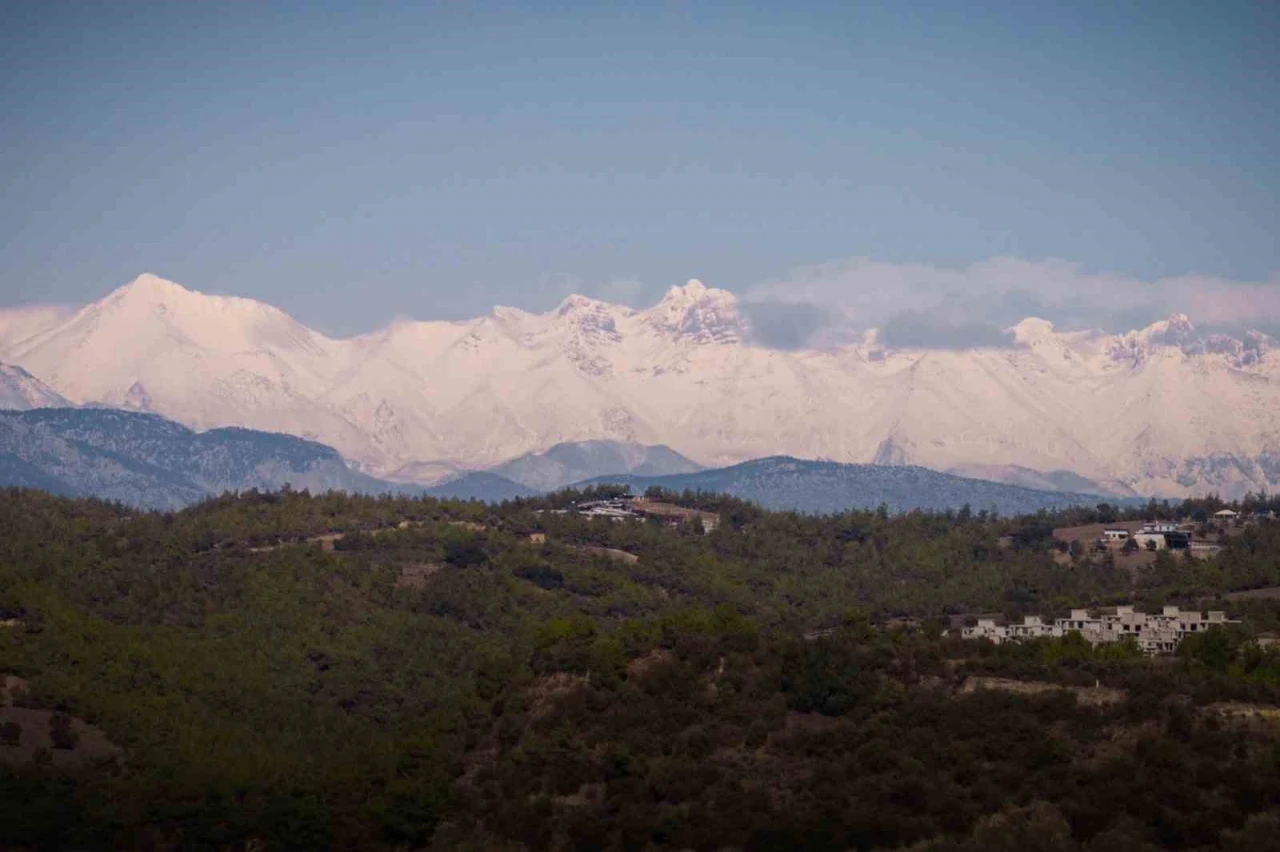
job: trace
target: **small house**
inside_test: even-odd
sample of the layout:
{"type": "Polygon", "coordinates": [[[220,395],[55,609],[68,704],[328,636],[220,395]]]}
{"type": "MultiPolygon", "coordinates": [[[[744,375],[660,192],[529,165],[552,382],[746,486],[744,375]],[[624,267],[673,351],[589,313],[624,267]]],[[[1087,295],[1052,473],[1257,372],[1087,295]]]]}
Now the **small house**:
{"type": "Polygon", "coordinates": [[[1169,522],[1148,522],[1143,526],[1141,531],[1145,533],[1165,533],[1178,532],[1180,529],[1177,524],[1169,522]]]}

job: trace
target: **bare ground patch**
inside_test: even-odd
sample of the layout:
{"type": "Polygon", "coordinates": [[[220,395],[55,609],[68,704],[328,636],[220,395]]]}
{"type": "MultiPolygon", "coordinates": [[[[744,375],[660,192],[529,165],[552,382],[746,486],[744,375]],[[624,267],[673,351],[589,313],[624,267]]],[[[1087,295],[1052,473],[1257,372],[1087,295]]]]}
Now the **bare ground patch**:
{"type": "Polygon", "coordinates": [[[1003,678],[985,677],[968,677],[958,690],[958,694],[970,694],[980,690],[996,690],[1025,695],[1033,695],[1063,691],[1073,693],[1081,705],[1092,706],[1103,706],[1118,703],[1124,700],[1127,694],[1125,690],[1099,686],[1091,687],[1076,687],[1040,681],[1021,681],[1003,678]]]}
{"type": "Polygon", "coordinates": [[[0,726],[17,725],[17,743],[0,740],[0,762],[12,764],[26,763],[43,750],[48,752],[54,766],[65,766],[115,757],[121,750],[111,742],[102,730],[77,717],[67,717],[75,743],[73,748],[55,748],[51,727],[56,712],[43,709],[15,706],[14,702],[21,699],[28,690],[27,680],[8,674],[0,678],[0,726]]]}
{"type": "Polygon", "coordinates": [[[1280,728],[1280,707],[1267,705],[1238,702],[1221,702],[1205,706],[1202,712],[1208,716],[1215,716],[1227,720],[1254,723],[1269,729],[1275,729],[1280,728]]]}
{"type": "Polygon", "coordinates": [[[636,564],[639,560],[639,556],[619,549],[600,546],[588,545],[579,547],[578,550],[629,564],[636,564]]]}
{"type": "Polygon", "coordinates": [[[657,648],[642,656],[631,660],[627,663],[626,670],[628,678],[642,677],[655,667],[673,658],[671,652],[662,648],[657,648]]]}
{"type": "Polygon", "coordinates": [[[1229,600],[1237,601],[1242,600],[1267,600],[1280,599],[1280,586],[1274,586],[1248,590],[1227,593],[1224,597],[1229,600]]]}
{"type": "Polygon", "coordinates": [[[531,690],[530,716],[535,719],[545,716],[553,707],[556,702],[567,695],[576,691],[585,684],[585,678],[562,672],[557,672],[540,680],[531,690]]]}

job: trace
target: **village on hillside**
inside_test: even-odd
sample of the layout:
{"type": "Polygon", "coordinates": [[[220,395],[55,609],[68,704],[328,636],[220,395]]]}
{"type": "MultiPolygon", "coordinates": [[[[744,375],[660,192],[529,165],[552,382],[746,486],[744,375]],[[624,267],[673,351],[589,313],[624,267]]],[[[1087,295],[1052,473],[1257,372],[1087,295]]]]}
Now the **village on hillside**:
{"type": "Polygon", "coordinates": [[[1184,611],[1176,606],[1165,606],[1160,614],[1147,614],[1128,606],[1116,606],[1095,615],[1087,609],[1073,609],[1068,617],[1048,621],[1037,615],[1027,615],[1021,624],[999,625],[995,619],[979,619],[976,625],[963,628],[962,637],[968,639],[986,639],[995,644],[1039,638],[1062,638],[1075,631],[1093,646],[1132,640],[1146,653],[1152,655],[1173,653],[1182,639],[1218,627],[1241,623],[1227,618],[1224,611],[1210,611],[1206,614],[1196,611],[1184,611]]]}
{"type": "MultiPolygon", "coordinates": [[[[1094,610],[1073,608],[1067,616],[1056,618],[1026,614],[1019,623],[994,616],[969,615],[963,620],[952,620],[953,634],[969,640],[986,640],[995,644],[1050,638],[1064,638],[1075,632],[1093,647],[1130,642],[1148,656],[1174,654],[1184,638],[1242,623],[1221,610],[1200,611],[1165,605],[1159,613],[1145,613],[1132,606],[1121,605],[1094,610]]],[[[1116,521],[1053,530],[1055,557],[1059,562],[1103,557],[1117,569],[1135,571],[1152,563],[1160,554],[1191,559],[1206,559],[1219,553],[1230,536],[1238,535],[1253,525],[1276,520],[1274,511],[1245,511],[1223,508],[1192,520],[1138,520],[1116,521]]],[[[721,520],[716,513],[685,507],[651,497],[624,495],[575,502],[566,507],[539,511],[619,522],[652,519],[676,528],[686,523],[705,534],[715,530],[721,520]]],[[[919,627],[918,619],[889,619],[880,628],[919,627]]],[[[804,638],[811,640],[834,633],[835,627],[808,631],[804,638]]],[[[601,554],[635,560],[632,554],[596,547],[601,554]]],[[[1259,645],[1280,644],[1272,633],[1255,637],[1259,645]]],[[[543,533],[534,533],[529,540],[540,543],[547,539],[543,533]]]]}
{"type": "MultiPolygon", "coordinates": [[[[1195,520],[1135,520],[1057,529],[1053,530],[1058,562],[1065,564],[1074,559],[1094,559],[1101,556],[1120,570],[1135,571],[1151,564],[1161,553],[1191,559],[1207,559],[1219,553],[1230,536],[1241,534],[1251,525],[1273,521],[1277,517],[1273,511],[1246,512],[1225,507],[1195,520]]],[[[1132,641],[1147,655],[1172,654],[1184,638],[1215,628],[1239,623],[1221,611],[1197,612],[1166,605],[1160,613],[1145,613],[1130,606],[1115,606],[1095,612],[1085,609],[1072,609],[1069,616],[1051,619],[1038,615],[1024,615],[1021,623],[1003,623],[995,617],[982,617],[958,630],[964,639],[985,639],[996,644],[1047,637],[1060,638],[1075,632],[1093,646],[1132,641]]],[[[1259,643],[1272,643],[1272,637],[1263,637],[1259,643]]]]}
{"type": "MultiPolygon", "coordinates": [[[[1095,542],[1095,549],[1102,550],[1117,546],[1121,549],[1135,550],[1140,548],[1150,551],[1169,549],[1190,551],[1192,555],[1208,555],[1219,551],[1222,545],[1206,540],[1212,531],[1208,521],[1198,524],[1194,522],[1145,521],[1135,530],[1132,525],[1108,525],[1095,542]]],[[[1274,513],[1267,512],[1245,516],[1234,510],[1225,508],[1213,513],[1211,520],[1221,535],[1234,526],[1265,520],[1274,520],[1274,513]]]]}
{"type": "Polygon", "coordinates": [[[1273,521],[1277,517],[1271,510],[1250,512],[1224,508],[1197,519],[1116,521],[1055,529],[1053,535],[1062,563],[1075,558],[1109,557],[1120,569],[1132,569],[1148,564],[1161,552],[1197,559],[1206,559],[1218,554],[1229,537],[1240,534],[1251,525],[1273,521]]]}

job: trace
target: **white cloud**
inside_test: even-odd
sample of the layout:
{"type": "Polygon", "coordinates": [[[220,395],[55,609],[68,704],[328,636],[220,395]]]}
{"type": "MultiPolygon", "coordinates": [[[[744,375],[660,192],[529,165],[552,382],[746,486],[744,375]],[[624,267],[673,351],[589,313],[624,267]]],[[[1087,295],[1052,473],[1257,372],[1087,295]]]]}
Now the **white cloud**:
{"type": "Polygon", "coordinates": [[[866,328],[900,324],[908,317],[917,328],[924,317],[939,330],[939,346],[951,347],[971,335],[949,335],[943,327],[969,329],[971,333],[983,325],[997,330],[1029,316],[1039,316],[1065,328],[1101,328],[1116,332],[1142,326],[1175,313],[1185,313],[1199,326],[1227,329],[1280,327],[1280,279],[1261,282],[1192,275],[1145,280],[1128,276],[1083,271],[1079,265],[1060,260],[1033,261],[1000,257],[956,267],[918,263],[891,263],[858,258],[796,269],[790,276],[755,287],[745,295],[748,300],[809,304],[840,312],[855,327],[866,328]]]}

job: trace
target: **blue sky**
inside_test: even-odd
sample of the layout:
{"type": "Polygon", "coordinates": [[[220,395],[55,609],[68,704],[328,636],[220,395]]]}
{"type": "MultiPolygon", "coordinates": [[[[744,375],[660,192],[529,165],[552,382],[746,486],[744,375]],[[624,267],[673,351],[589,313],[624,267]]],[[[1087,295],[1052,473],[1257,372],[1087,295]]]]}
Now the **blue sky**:
{"type": "Polygon", "coordinates": [[[886,3],[282,4],[0,3],[0,303],[88,301],[146,270],[198,289],[264,298],[330,334],[364,332],[396,316],[464,318],[501,303],[546,310],[570,291],[644,304],[688,277],[760,298],[816,302],[873,318],[939,308],[960,298],[913,285],[885,303],[882,280],[848,273],[865,257],[901,269],[965,270],[955,287],[974,290],[969,310],[1037,308],[1098,323],[1110,308],[1099,280],[1129,282],[1124,319],[1199,275],[1231,297],[1233,281],[1254,295],[1280,288],[1280,59],[1280,3],[886,3]],[[1032,285],[989,290],[985,260],[1022,258],[1032,285]]]}

